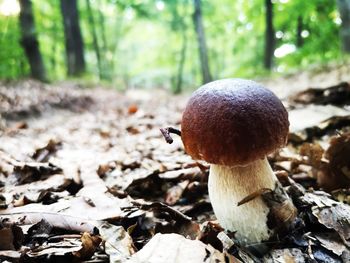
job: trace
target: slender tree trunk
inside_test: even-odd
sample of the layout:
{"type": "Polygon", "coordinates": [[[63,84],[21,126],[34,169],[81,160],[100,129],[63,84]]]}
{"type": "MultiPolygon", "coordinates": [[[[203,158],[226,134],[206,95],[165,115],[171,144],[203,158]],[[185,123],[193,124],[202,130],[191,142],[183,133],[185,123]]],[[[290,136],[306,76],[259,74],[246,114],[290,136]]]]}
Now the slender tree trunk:
{"type": "Polygon", "coordinates": [[[115,22],[114,29],[115,29],[111,43],[111,53],[112,51],[111,63],[110,72],[112,72],[113,76],[119,75],[118,74],[119,67],[118,69],[117,67],[117,60],[119,56],[118,55],[119,50],[119,46],[123,30],[124,19],[123,16],[118,16],[118,13],[117,15],[118,17],[115,22]]]}
{"type": "Polygon", "coordinates": [[[182,45],[180,55],[180,59],[178,67],[178,71],[175,89],[173,93],[177,94],[181,93],[182,89],[183,77],[183,71],[185,62],[187,46],[187,37],[186,32],[184,27],[182,33],[182,45]]]}
{"type": "Polygon", "coordinates": [[[303,20],[302,16],[298,16],[297,25],[296,43],[296,46],[299,48],[303,46],[304,42],[304,40],[302,36],[303,26],[303,20]]]}
{"type": "Polygon", "coordinates": [[[31,73],[31,77],[42,81],[46,81],[46,73],[39,47],[39,43],[36,34],[36,30],[33,13],[31,0],[19,0],[21,10],[19,16],[22,38],[21,43],[25,51],[30,67],[31,73]]]}
{"type": "Polygon", "coordinates": [[[273,60],[275,45],[275,32],[273,24],[273,5],[272,0],[265,0],[266,15],[265,16],[266,20],[265,41],[265,52],[264,63],[264,67],[269,70],[272,69],[273,64],[273,60]]]}
{"type": "Polygon", "coordinates": [[[212,78],[210,73],[209,64],[207,50],[206,42],[205,33],[203,25],[201,9],[201,0],[193,0],[194,5],[194,9],[193,20],[198,42],[199,51],[199,55],[201,67],[203,83],[211,82],[212,78]]]}
{"type": "Polygon", "coordinates": [[[57,62],[56,57],[58,41],[58,28],[56,23],[53,23],[53,25],[51,29],[52,31],[52,40],[53,38],[52,47],[52,51],[50,59],[51,69],[53,73],[53,76],[57,76],[56,68],[57,66],[57,62]]]}
{"type": "Polygon", "coordinates": [[[65,38],[66,55],[68,72],[68,76],[77,76],[85,71],[84,48],[83,40],[79,23],[79,16],[77,4],[77,0],[61,0],[61,10],[63,19],[65,38]]]}
{"type": "Polygon", "coordinates": [[[342,44],[343,49],[346,53],[350,53],[350,0],[337,0],[337,4],[340,15],[342,22],[341,26],[340,33],[342,44]]]}
{"type": "Polygon", "coordinates": [[[93,13],[91,7],[90,0],[86,0],[87,7],[88,13],[88,19],[90,26],[91,32],[93,39],[93,44],[96,56],[98,66],[99,76],[100,79],[103,79],[102,65],[101,62],[101,53],[98,41],[95,22],[93,15],[93,13]]]}
{"type": "MultiPolygon", "coordinates": [[[[101,10],[101,8],[99,8],[97,14],[98,12],[98,22],[100,30],[101,42],[101,46],[100,50],[102,59],[102,69],[103,77],[106,79],[110,80],[111,78],[111,65],[110,61],[107,57],[107,54],[109,50],[109,46],[107,40],[106,32],[105,27],[105,19],[104,15],[101,10]]],[[[99,6],[101,7],[103,6],[103,2],[99,0],[99,6]]]]}
{"type": "MultiPolygon", "coordinates": [[[[103,14],[100,8],[99,7],[97,14],[98,12],[98,17],[100,29],[101,43],[101,47],[104,52],[106,52],[108,48],[106,33],[105,26],[105,19],[103,14]]],[[[102,1],[99,1],[99,6],[101,7],[103,5],[102,1]]]]}

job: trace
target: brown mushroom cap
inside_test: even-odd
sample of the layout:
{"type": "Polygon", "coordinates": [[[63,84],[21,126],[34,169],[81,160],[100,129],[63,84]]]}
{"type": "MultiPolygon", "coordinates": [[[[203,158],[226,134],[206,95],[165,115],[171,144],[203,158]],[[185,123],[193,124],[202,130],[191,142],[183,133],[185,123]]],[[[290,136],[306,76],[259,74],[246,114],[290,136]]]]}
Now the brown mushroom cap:
{"type": "Polygon", "coordinates": [[[182,117],[181,128],[182,132],[181,136],[186,152],[195,159],[201,159],[213,164],[228,165],[232,166],[237,165],[244,165],[263,157],[286,144],[289,126],[288,114],[282,103],[272,92],[261,85],[253,81],[241,79],[225,79],[212,82],[202,86],[193,93],[187,105],[182,117]]]}

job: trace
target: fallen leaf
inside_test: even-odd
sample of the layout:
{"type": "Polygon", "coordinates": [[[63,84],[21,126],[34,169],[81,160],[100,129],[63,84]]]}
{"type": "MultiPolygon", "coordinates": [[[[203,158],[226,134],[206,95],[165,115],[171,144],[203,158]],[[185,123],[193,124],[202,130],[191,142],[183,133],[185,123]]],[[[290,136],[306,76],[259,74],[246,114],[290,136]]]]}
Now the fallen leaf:
{"type": "Polygon", "coordinates": [[[12,166],[13,166],[13,171],[12,175],[16,183],[20,185],[21,184],[31,183],[31,182],[45,179],[52,175],[62,173],[62,169],[56,166],[51,163],[29,162],[21,162],[14,159],[1,150],[0,153],[0,158],[12,166]]]}
{"type": "Polygon", "coordinates": [[[12,212],[8,211],[10,213],[0,213],[0,216],[7,219],[11,222],[13,222],[19,225],[32,225],[37,223],[44,219],[48,222],[54,227],[74,232],[79,232],[77,233],[83,232],[96,233],[97,229],[94,224],[94,222],[84,219],[77,217],[69,216],[56,213],[48,212],[40,211],[42,212],[31,212],[29,208],[29,210],[21,212],[17,211],[12,212]]]}
{"type": "Polygon", "coordinates": [[[62,146],[62,142],[51,139],[49,141],[44,147],[36,149],[32,156],[33,160],[37,161],[38,162],[48,162],[50,157],[59,150],[62,146]]]}
{"type": "Polygon", "coordinates": [[[345,188],[345,189],[350,187],[350,132],[337,136],[336,136],[331,139],[329,148],[325,151],[325,158],[329,160],[328,165],[319,173],[318,180],[319,185],[328,191],[331,191],[337,189],[345,188]]]}
{"type": "Polygon", "coordinates": [[[20,259],[20,258],[22,254],[21,252],[12,250],[0,250],[0,260],[4,260],[1,262],[15,262],[20,259]],[[8,260],[10,261],[5,261],[8,260]]]}
{"type": "Polygon", "coordinates": [[[350,243],[350,214],[350,206],[342,203],[338,203],[333,206],[326,206],[322,207],[316,206],[312,207],[312,211],[313,215],[317,218],[320,223],[330,229],[334,229],[339,235],[345,243],[349,242],[348,246],[350,243]]]}
{"type": "Polygon", "coordinates": [[[101,238],[98,236],[93,236],[90,234],[86,232],[84,232],[81,238],[82,243],[82,247],[79,251],[73,252],[73,255],[82,260],[86,260],[91,258],[97,249],[101,241],[101,238]]]}
{"type": "Polygon", "coordinates": [[[15,224],[7,221],[0,217],[1,221],[0,228],[0,250],[16,250],[20,248],[24,240],[24,236],[22,230],[15,224]]]}
{"type": "Polygon", "coordinates": [[[298,93],[291,98],[294,102],[305,104],[319,104],[323,105],[330,104],[337,105],[341,106],[348,103],[350,98],[350,86],[348,82],[342,82],[338,84],[327,88],[311,88],[298,93]]]}
{"type": "Polygon", "coordinates": [[[263,262],[270,263],[278,262],[289,263],[302,263],[307,262],[309,261],[306,261],[307,256],[299,249],[293,248],[287,249],[275,249],[271,251],[268,255],[264,256],[263,262]]]}
{"type": "Polygon", "coordinates": [[[334,233],[317,233],[313,235],[316,237],[316,238],[324,248],[332,252],[338,256],[341,256],[344,252],[344,251],[348,249],[345,245],[341,239],[338,234],[333,232],[334,233]]]}
{"type": "Polygon", "coordinates": [[[209,245],[206,245],[200,241],[187,239],[180,235],[176,234],[156,234],[142,249],[131,257],[132,258],[126,262],[145,263],[163,263],[182,262],[201,263],[206,262],[215,263],[224,262],[222,263],[236,262],[240,262],[239,260],[231,255],[220,252],[209,245]]]}
{"type": "Polygon", "coordinates": [[[186,189],[189,184],[189,180],[185,180],[170,188],[168,190],[165,197],[165,203],[169,205],[173,205],[177,203],[180,198],[182,197],[183,193],[186,189]]]}
{"type": "Polygon", "coordinates": [[[132,239],[122,226],[116,226],[105,222],[98,226],[101,238],[103,239],[105,248],[105,252],[110,256],[110,262],[115,263],[121,263],[126,261],[131,255],[135,253],[135,249],[132,239]]]}

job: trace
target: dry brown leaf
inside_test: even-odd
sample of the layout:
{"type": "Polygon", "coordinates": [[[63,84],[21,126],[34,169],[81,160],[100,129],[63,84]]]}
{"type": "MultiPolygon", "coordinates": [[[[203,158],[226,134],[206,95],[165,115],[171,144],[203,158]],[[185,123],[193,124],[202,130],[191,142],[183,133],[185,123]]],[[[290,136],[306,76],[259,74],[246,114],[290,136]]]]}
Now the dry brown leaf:
{"type": "Polygon", "coordinates": [[[36,149],[32,156],[33,160],[37,161],[38,162],[48,162],[51,156],[57,152],[61,147],[62,146],[62,142],[54,140],[55,139],[50,139],[49,141],[44,147],[36,149]]]}
{"type": "Polygon", "coordinates": [[[350,246],[350,206],[342,203],[338,203],[337,205],[331,206],[326,206],[322,207],[316,206],[312,207],[312,211],[313,215],[317,218],[320,223],[330,229],[334,229],[340,236],[345,243],[349,243],[350,246]]]}
{"type": "MultiPolygon", "coordinates": [[[[35,202],[40,202],[40,195],[47,191],[52,192],[60,192],[65,189],[69,189],[69,186],[74,183],[72,179],[68,179],[62,174],[56,174],[51,176],[44,180],[37,181],[26,184],[18,185],[11,185],[7,182],[6,187],[4,190],[4,194],[6,194],[7,199],[7,203],[15,202],[25,196],[30,202],[28,203],[35,202]]],[[[19,202],[14,206],[19,206],[19,202]]],[[[64,195],[63,191],[61,195],[64,195]]],[[[24,202],[22,205],[26,204],[24,202]]]]}
{"type": "Polygon", "coordinates": [[[30,225],[38,223],[42,220],[45,220],[50,223],[53,227],[79,233],[84,232],[95,233],[97,230],[93,222],[77,217],[69,216],[56,213],[44,212],[45,211],[38,212],[24,211],[22,212],[4,213],[0,213],[3,218],[7,218],[10,222],[14,222],[19,225],[30,225]]]}
{"type": "Polygon", "coordinates": [[[103,240],[105,248],[105,252],[110,256],[110,262],[115,263],[121,263],[128,259],[131,255],[135,253],[135,248],[133,244],[133,240],[123,227],[119,226],[112,225],[108,223],[103,223],[98,226],[100,235],[103,240]]]}
{"type": "Polygon", "coordinates": [[[330,87],[324,88],[310,88],[306,90],[300,92],[291,98],[295,102],[305,104],[320,104],[324,105],[328,104],[339,105],[341,106],[349,102],[350,94],[350,86],[348,82],[342,82],[338,84],[330,87]]]}
{"type": "Polygon", "coordinates": [[[32,183],[30,182],[47,179],[49,176],[62,173],[62,169],[56,166],[51,163],[29,162],[24,162],[18,161],[13,158],[4,152],[0,150],[0,159],[7,163],[11,165],[13,170],[12,176],[14,177],[14,183],[21,184],[32,183]]]}
{"type": "Polygon", "coordinates": [[[330,251],[331,251],[338,256],[341,256],[344,252],[344,251],[348,249],[343,242],[337,233],[316,233],[314,235],[323,247],[330,251]]]}
{"type": "Polygon", "coordinates": [[[6,223],[4,225],[0,224],[0,250],[15,250],[20,248],[24,239],[23,233],[21,229],[16,225],[12,223],[7,222],[5,220],[1,220],[6,222],[6,223]]]}
{"type": "Polygon", "coordinates": [[[349,127],[350,123],[350,118],[349,111],[344,109],[329,105],[323,106],[311,105],[306,107],[296,109],[289,112],[290,127],[289,142],[292,142],[294,144],[300,144],[307,141],[312,141],[325,135],[328,133],[335,134],[335,130],[340,130],[344,128],[349,127]]]}
{"type": "Polygon", "coordinates": [[[336,189],[345,188],[345,189],[350,187],[350,132],[334,137],[330,140],[330,145],[325,154],[325,156],[329,161],[328,165],[321,170],[318,177],[318,182],[320,186],[324,188],[328,191],[331,191],[336,189]]]}
{"type": "Polygon", "coordinates": [[[310,165],[316,168],[321,168],[322,162],[322,158],[324,153],[324,149],[317,143],[305,143],[301,145],[300,150],[300,155],[307,157],[307,161],[306,162],[310,165]]]}
{"type": "MultiPolygon", "coordinates": [[[[82,248],[80,239],[72,239],[68,238],[59,242],[53,243],[45,243],[38,247],[32,249],[27,252],[26,253],[27,256],[34,258],[44,256],[51,256],[49,257],[60,256],[70,255],[73,253],[78,251],[82,248]]],[[[70,261],[72,261],[71,258],[70,261]]]]}
{"type": "Polygon", "coordinates": [[[311,192],[308,192],[303,194],[300,198],[301,201],[305,204],[309,206],[316,206],[321,208],[324,207],[329,207],[334,206],[338,204],[339,203],[332,199],[331,200],[331,195],[322,191],[315,191],[311,192]]]}
{"type": "Polygon", "coordinates": [[[225,230],[216,222],[208,221],[205,221],[201,226],[201,231],[198,236],[197,239],[201,241],[206,244],[209,244],[215,248],[221,251],[223,249],[223,245],[222,241],[218,238],[219,233],[220,233],[225,230]]]}
{"type": "Polygon", "coordinates": [[[101,238],[98,236],[93,236],[86,232],[83,234],[81,238],[82,243],[82,247],[79,251],[73,252],[73,255],[77,257],[82,260],[86,260],[91,258],[97,249],[101,241],[101,238]]]}
{"type": "MultiPolygon", "coordinates": [[[[18,251],[10,250],[3,250],[1,251],[0,249],[0,260],[9,260],[9,262],[17,262],[15,261],[20,259],[18,258],[20,258],[22,253],[18,251]]],[[[5,262],[7,261],[2,261],[5,262]]]]}
{"type": "Polygon", "coordinates": [[[345,203],[350,205],[350,189],[340,189],[338,190],[332,191],[331,195],[332,193],[333,198],[340,202],[345,203]]]}
{"type": "Polygon", "coordinates": [[[329,105],[324,106],[316,105],[306,105],[308,106],[299,107],[289,111],[290,131],[292,133],[302,132],[306,139],[311,139],[310,135],[314,134],[316,135],[315,131],[319,129],[323,130],[328,128],[329,125],[335,124],[339,122],[338,126],[339,125],[343,124],[341,120],[350,120],[349,112],[346,110],[335,106],[329,105]],[[345,115],[344,119],[341,117],[345,115]]]}
{"type": "Polygon", "coordinates": [[[269,254],[265,256],[263,262],[270,263],[280,262],[283,263],[300,263],[309,262],[307,261],[306,260],[306,256],[300,249],[292,248],[290,249],[278,249],[272,250],[269,254]]]}
{"type": "Polygon", "coordinates": [[[168,189],[168,190],[165,197],[165,203],[169,205],[175,205],[182,196],[184,192],[189,184],[189,180],[185,180],[185,181],[180,182],[176,185],[168,189]]]}
{"type": "Polygon", "coordinates": [[[209,245],[206,245],[200,241],[187,239],[180,235],[176,234],[156,234],[142,249],[131,257],[132,258],[126,262],[135,263],[162,263],[166,262],[169,263],[182,262],[201,263],[205,262],[210,263],[220,263],[241,262],[231,255],[220,252],[209,245]]]}

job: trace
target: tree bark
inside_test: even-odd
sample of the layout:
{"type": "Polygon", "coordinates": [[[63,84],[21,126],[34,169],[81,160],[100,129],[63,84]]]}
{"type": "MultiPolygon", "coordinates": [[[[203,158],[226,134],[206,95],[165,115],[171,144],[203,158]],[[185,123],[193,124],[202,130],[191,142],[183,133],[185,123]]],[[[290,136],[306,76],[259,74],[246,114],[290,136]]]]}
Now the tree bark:
{"type": "Polygon", "coordinates": [[[266,15],[265,16],[266,20],[265,41],[265,49],[264,66],[266,69],[271,70],[273,65],[273,60],[275,45],[275,32],[273,24],[273,5],[272,0],[265,0],[266,15]]]}
{"type": "Polygon", "coordinates": [[[65,37],[66,57],[66,62],[69,76],[77,76],[85,71],[84,46],[80,27],[79,22],[79,16],[77,4],[77,0],[61,0],[61,11],[63,19],[65,37]]]}
{"type": "Polygon", "coordinates": [[[182,45],[180,55],[180,59],[178,67],[178,71],[175,89],[173,93],[177,94],[181,93],[182,89],[183,77],[183,71],[185,62],[187,46],[187,38],[185,28],[183,28],[182,37],[182,45]]]}
{"type": "Polygon", "coordinates": [[[104,2],[100,1],[98,3],[100,7],[98,10],[98,22],[100,31],[101,43],[101,49],[100,47],[101,54],[102,58],[103,56],[102,63],[102,68],[103,78],[109,80],[111,80],[112,70],[111,72],[112,67],[111,63],[107,56],[107,54],[110,50],[109,51],[109,47],[106,34],[105,22],[105,18],[103,13],[101,9],[102,6],[103,8],[103,3],[104,2]]]}
{"type": "Polygon", "coordinates": [[[56,54],[58,49],[59,37],[58,32],[58,27],[56,23],[53,23],[51,30],[52,30],[52,40],[53,38],[52,47],[52,53],[49,55],[51,55],[50,60],[51,69],[53,76],[57,76],[57,65],[56,54]]]}
{"type": "Polygon", "coordinates": [[[304,42],[304,40],[302,36],[303,26],[303,20],[302,16],[298,16],[297,23],[297,29],[296,42],[296,46],[299,48],[303,46],[304,42]]]}
{"type": "Polygon", "coordinates": [[[91,7],[90,0],[86,0],[87,7],[88,13],[88,19],[90,26],[91,32],[93,39],[93,44],[96,56],[99,74],[99,78],[102,79],[103,79],[102,65],[101,60],[101,53],[99,44],[97,36],[95,21],[93,15],[93,13],[91,7]]]}
{"type": "Polygon", "coordinates": [[[201,7],[201,0],[193,0],[194,6],[193,20],[198,42],[199,51],[200,65],[201,63],[202,79],[203,83],[207,83],[213,80],[210,73],[208,57],[207,50],[206,42],[205,33],[203,25],[201,7]]]}
{"type": "Polygon", "coordinates": [[[344,52],[349,53],[350,53],[350,0],[337,0],[337,4],[340,15],[342,22],[340,31],[340,35],[344,52]]]}
{"type": "Polygon", "coordinates": [[[34,18],[31,0],[20,0],[19,2],[21,11],[19,16],[21,32],[22,35],[21,44],[23,47],[29,63],[31,72],[31,77],[32,77],[41,81],[46,81],[46,73],[39,47],[39,43],[37,38],[34,18]]]}

